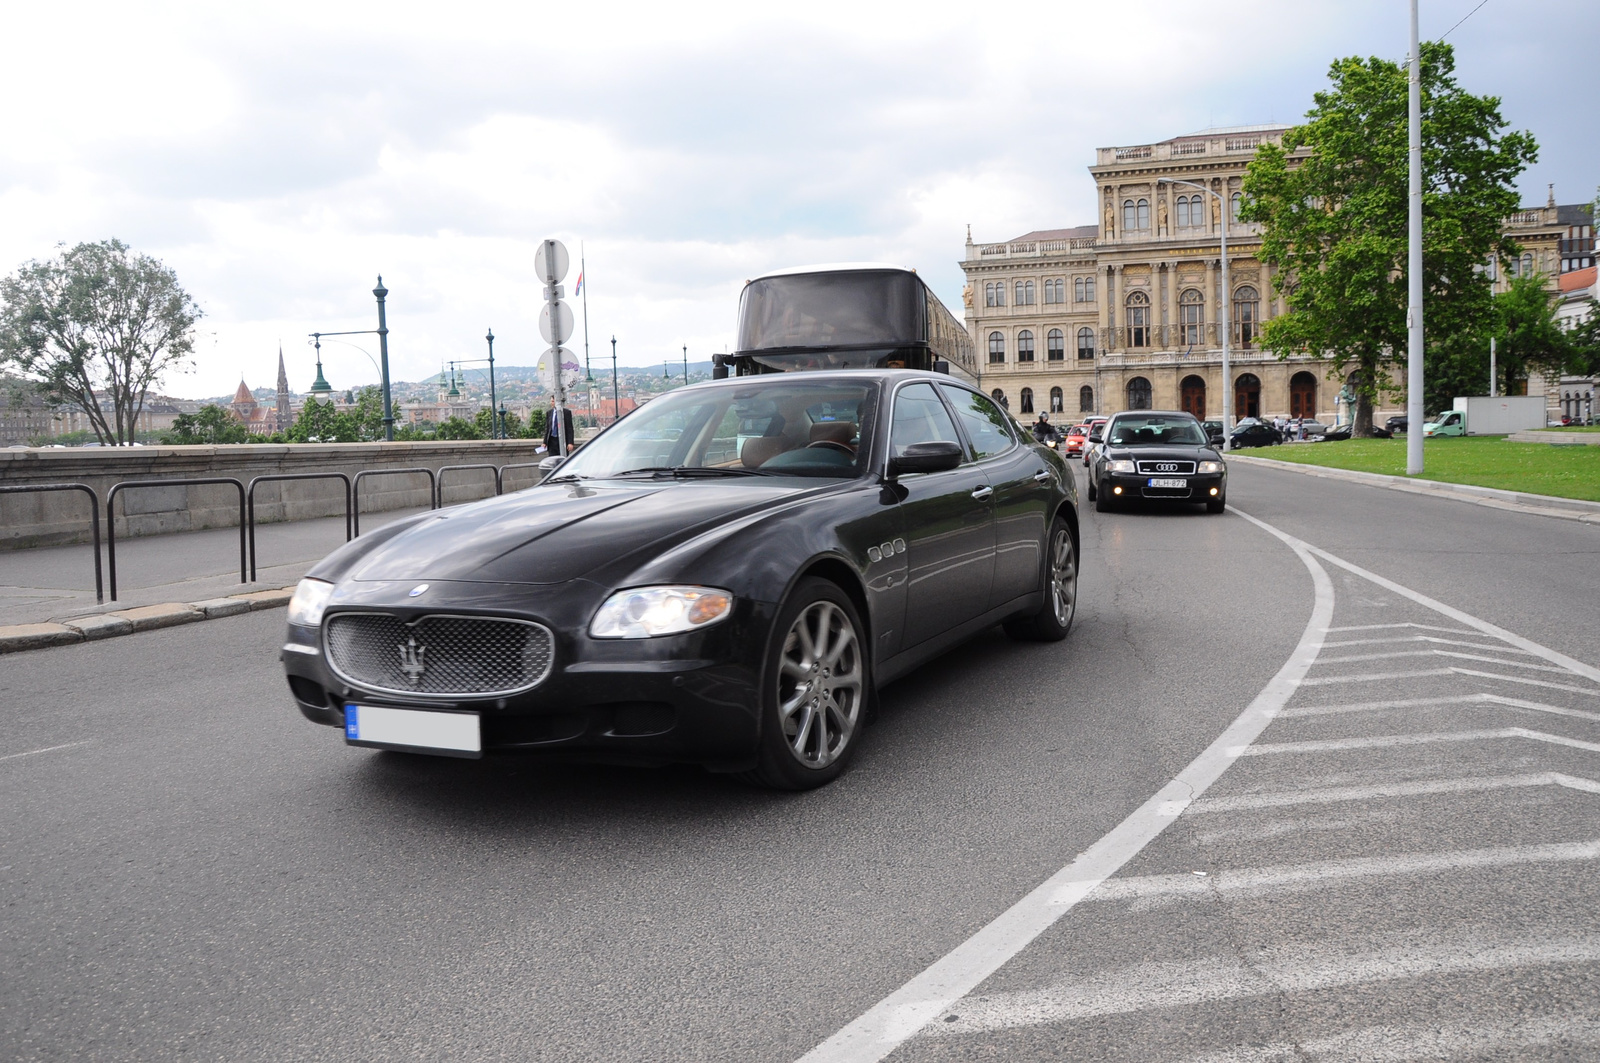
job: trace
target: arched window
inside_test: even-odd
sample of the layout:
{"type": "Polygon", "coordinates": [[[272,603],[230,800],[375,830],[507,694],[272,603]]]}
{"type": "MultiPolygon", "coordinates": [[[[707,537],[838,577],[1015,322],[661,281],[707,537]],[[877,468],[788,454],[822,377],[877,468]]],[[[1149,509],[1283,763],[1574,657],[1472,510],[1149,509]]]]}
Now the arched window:
{"type": "Polygon", "coordinates": [[[991,391],[991,397],[1004,408],[1009,409],[1009,403],[1002,390],[997,388],[991,391]]]}
{"type": "Polygon", "coordinates": [[[1152,391],[1150,382],[1145,377],[1134,377],[1128,381],[1126,388],[1128,409],[1137,410],[1152,408],[1152,391]]]}
{"type": "Polygon", "coordinates": [[[1079,401],[1079,412],[1084,413],[1095,413],[1094,392],[1092,386],[1085,385],[1080,388],[1079,401]]]}
{"type": "Polygon", "coordinates": [[[1074,279],[1074,301],[1080,303],[1085,301],[1085,278],[1079,277],[1074,279]]]}
{"type": "Polygon", "coordinates": [[[1090,327],[1085,326],[1080,328],[1077,333],[1077,355],[1079,360],[1093,360],[1095,356],[1095,349],[1094,330],[1090,327]]]}
{"type": "Polygon", "coordinates": [[[1203,308],[1203,294],[1197,289],[1187,289],[1180,294],[1179,305],[1180,343],[1187,347],[1202,344],[1203,308]]]}
{"type": "Polygon", "coordinates": [[[1003,364],[1005,360],[1005,346],[1003,334],[997,330],[989,334],[989,364],[1003,364]]]}
{"type": "Polygon", "coordinates": [[[1231,209],[1230,220],[1236,223],[1239,219],[1239,214],[1242,204],[1242,193],[1232,193],[1230,211],[1231,209]]]}
{"type": "Polygon", "coordinates": [[[1143,291],[1135,291],[1128,296],[1126,304],[1127,328],[1127,343],[1129,347],[1141,348],[1150,346],[1150,317],[1149,298],[1143,291]]]}
{"type": "Polygon", "coordinates": [[[1018,335],[1018,359],[1019,363],[1025,362],[1030,363],[1034,361],[1034,337],[1031,330],[1022,330],[1018,335]]]}
{"type": "Polygon", "coordinates": [[[1143,230],[1148,230],[1150,227],[1150,205],[1148,199],[1140,198],[1137,203],[1137,228],[1143,230]]]}
{"type": "Polygon", "coordinates": [[[992,282],[985,285],[985,306],[990,307],[1003,307],[1005,303],[1005,282],[992,282]]]}
{"type": "Polygon", "coordinates": [[[1188,196],[1178,196],[1175,203],[1176,225],[1185,228],[1190,226],[1190,205],[1188,196]]]}
{"type": "Polygon", "coordinates": [[[1123,207],[1123,228],[1124,232],[1134,229],[1137,216],[1135,204],[1133,200],[1129,199],[1124,202],[1123,207]]]}
{"type": "Polygon", "coordinates": [[[1061,304],[1065,302],[1065,282],[1064,278],[1058,278],[1053,281],[1054,299],[1054,303],[1061,304]]]}
{"type": "Polygon", "coordinates": [[[1534,259],[1532,253],[1525,253],[1521,259],[1520,276],[1527,277],[1532,277],[1534,270],[1534,259]]]}
{"type": "Polygon", "coordinates": [[[1064,413],[1064,397],[1062,388],[1058,387],[1052,387],[1050,391],[1050,413],[1064,413]]]}
{"type": "Polygon", "coordinates": [[[1033,391],[1029,388],[1023,388],[1020,393],[1019,400],[1019,408],[1020,412],[1025,414],[1034,412],[1033,399],[1033,391]]]}
{"type": "Polygon", "coordinates": [[[1235,289],[1233,309],[1234,322],[1233,329],[1242,347],[1248,348],[1259,333],[1259,294],[1254,287],[1246,285],[1235,289]]]}
{"type": "Polygon", "coordinates": [[[1047,334],[1047,361],[1056,362],[1064,361],[1064,335],[1061,329],[1051,329],[1047,334]]]}

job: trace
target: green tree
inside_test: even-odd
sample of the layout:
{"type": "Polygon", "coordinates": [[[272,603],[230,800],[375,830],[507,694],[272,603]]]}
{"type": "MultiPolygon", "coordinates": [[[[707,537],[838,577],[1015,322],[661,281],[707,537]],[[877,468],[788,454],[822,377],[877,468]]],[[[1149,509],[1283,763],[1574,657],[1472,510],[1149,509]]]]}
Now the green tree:
{"type": "Polygon", "coordinates": [[[295,422],[286,434],[288,441],[292,443],[311,443],[358,442],[358,427],[355,419],[348,414],[337,411],[333,404],[308,398],[295,422]]]}
{"type": "Polygon", "coordinates": [[[1533,373],[1557,375],[1572,369],[1574,350],[1571,337],[1560,327],[1556,305],[1542,277],[1536,274],[1513,279],[1508,289],[1494,297],[1494,332],[1497,338],[1497,370],[1501,394],[1526,394],[1528,380],[1533,373]]]}
{"type": "MultiPolygon", "coordinates": [[[[478,410],[473,423],[483,438],[495,438],[494,431],[497,411],[485,407],[478,410]]],[[[505,438],[516,438],[521,430],[521,422],[518,416],[508,410],[504,417],[505,438]]]]}
{"type": "Polygon", "coordinates": [[[450,417],[441,422],[435,430],[433,438],[443,440],[474,440],[486,438],[474,423],[459,417],[450,417]]]}
{"type": "Polygon", "coordinates": [[[382,389],[377,385],[364,386],[354,397],[353,406],[348,415],[353,419],[358,439],[362,441],[377,441],[385,438],[383,420],[382,389]]]}
{"type": "Polygon", "coordinates": [[[180,414],[175,418],[171,430],[163,435],[163,442],[180,445],[209,444],[232,444],[249,442],[250,432],[231,410],[209,403],[194,414],[180,414]]]}
{"type": "Polygon", "coordinates": [[[1572,373],[1585,376],[1600,375],[1600,301],[1590,299],[1587,309],[1587,314],[1567,335],[1569,350],[1569,368],[1572,373]]]}
{"type": "Polygon", "coordinates": [[[176,273],[154,258],[133,252],[117,239],[65,248],[49,262],[31,261],[0,282],[0,363],[10,362],[45,388],[52,404],[81,408],[102,443],[132,443],[146,396],[169,371],[188,369],[193,349],[193,328],[203,312],[179,283],[176,273]]]}
{"type": "MultiPolygon", "coordinates": [[[[1355,435],[1371,435],[1373,402],[1390,387],[1390,369],[1407,356],[1408,248],[1408,86],[1406,69],[1387,59],[1346,58],[1330,68],[1331,90],[1317,93],[1306,122],[1286,132],[1281,146],[1264,144],[1245,172],[1242,219],[1263,224],[1261,257],[1278,268],[1274,283],[1285,299],[1287,312],[1264,324],[1262,344],[1284,358],[1295,352],[1321,353],[1330,359],[1330,376],[1338,382],[1353,374],[1356,393],[1355,435]],[[1309,156],[1293,158],[1299,148],[1310,148],[1309,156]]],[[[1456,85],[1452,47],[1431,41],[1421,47],[1425,324],[1431,337],[1482,335],[1491,325],[1491,283],[1483,268],[1494,255],[1507,260],[1520,249],[1501,233],[1502,220],[1519,206],[1513,180],[1538,156],[1535,141],[1527,132],[1506,132],[1497,98],[1473,96],[1456,85]]]]}

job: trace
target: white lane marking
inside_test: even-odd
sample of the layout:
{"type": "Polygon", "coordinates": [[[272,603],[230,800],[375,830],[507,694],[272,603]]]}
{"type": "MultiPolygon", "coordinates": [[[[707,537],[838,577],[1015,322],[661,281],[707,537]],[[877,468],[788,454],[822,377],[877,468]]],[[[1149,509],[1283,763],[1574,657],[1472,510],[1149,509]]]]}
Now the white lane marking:
{"type": "Polygon", "coordinates": [[[1036,990],[999,994],[962,1002],[929,1028],[928,1036],[948,1037],[1268,995],[1312,992],[1340,987],[1379,984],[1406,979],[1498,971],[1518,967],[1588,963],[1600,960],[1600,936],[1525,943],[1482,943],[1465,940],[1431,948],[1400,946],[1347,957],[1322,948],[1279,952],[1264,961],[1247,966],[1231,960],[1146,964],[1036,990]]]}
{"type": "Polygon", "coordinates": [[[1508,776],[1468,777],[1301,790],[1202,798],[1189,806],[1188,811],[1191,815],[1304,805],[1346,802],[1363,802],[1378,799],[1452,793],[1460,793],[1555,785],[1587,793],[1600,794],[1600,782],[1554,772],[1542,772],[1508,776]]]}
{"type": "Polygon", "coordinates": [[[1300,542],[1248,515],[1243,517],[1288,544],[1310,573],[1314,589],[1314,606],[1299,643],[1276,675],[1231,725],[1174,779],[1078,857],[955,948],[801,1058],[801,1063],[876,1063],[1005,964],[1156,838],[1174,819],[1170,810],[1198,798],[1234,761],[1233,751],[1255,740],[1294,693],[1319,652],[1333,613],[1334,593],[1331,579],[1300,542]]]}
{"type": "Polygon", "coordinates": [[[1280,719],[1360,712],[1443,706],[1460,707],[1484,704],[1493,704],[1600,722],[1600,714],[1501,696],[1479,691],[1456,696],[1392,700],[1345,704],[1339,703],[1287,708],[1278,714],[1280,719]]]}
{"type": "Polygon", "coordinates": [[[94,740],[84,740],[75,742],[6,755],[0,757],[0,761],[4,761],[87,745],[94,740]]]}
{"type": "Polygon", "coordinates": [[[1182,1063],[1300,1063],[1309,1058],[1325,1063],[1413,1063],[1420,1060],[1447,1060],[1481,1056],[1486,1053],[1551,1045],[1600,1044],[1600,1023],[1577,1014],[1508,1023],[1481,1022],[1419,1026],[1388,1025],[1368,1027],[1320,1038],[1231,1049],[1186,1058],[1182,1063]]]}
{"type": "Polygon", "coordinates": [[[1390,659],[1438,656],[1477,661],[1538,671],[1569,675],[1568,670],[1553,666],[1532,664],[1528,662],[1441,649],[1426,649],[1363,654],[1338,657],[1320,657],[1317,663],[1318,667],[1359,662],[1390,659]]]}
{"type": "Polygon", "coordinates": [[[1406,637],[1350,640],[1339,642],[1326,642],[1323,649],[1368,645],[1391,645],[1410,642],[1424,642],[1442,645],[1451,645],[1498,652],[1530,655],[1525,651],[1501,645],[1488,645],[1456,639],[1450,639],[1424,635],[1406,637]]]}
{"type": "Polygon", "coordinates": [[[1440,631],[1456,634],[1475,634],[1473,631],[1412,622],[1330,627],[1328,632],[1333,633],[1401,629],[1414,629],[1440,631]]]}
{"type": "Polygon", "coordinates": [[[1561,690],[1594,696],[1600,696],[1600,690],[1550,682],[1522,677],[1511,676],[1452,666],[1449,670],[1457,674],[1497,680],[1561,690]]]}
{"type": "Polygon", "coordinates": [[[1189,873],[1109,880],[1093,893],[1092,901],[1125,901],[1158,898],[1193,898],[1217,895],[1242,896],[1336,888],[1354,880],[1428,874],[1465,869],[1511,867],[1543,863],[1585,862],[1600,858],[1600,838],[1588,841],[1371,857],[1344,858],[1298,864],[1212,871],[1204,879],[1189,873]]]}
{"type": "Polygon", "coordinates": [[[1326,686],[1347,683],[1403,680],[1451,675],[1463,675],[1561,690],[1600,697],[1600,690],[1516,676],[1512,676],[1455,666],[1441,669],[1430,669],[1406,672],[1364,673],[1355,675],[1329,676],[1302,680],[1300,685],[1304,687],[1326,686]]]}
{"type": "Polygon", "coordinates": [[[1519,727],[1500,728],[1455,732],[1418,733],[1288,742],[1241,747],[1237,752],[1237,756],[1259,756],[1418,745],[1448,742],[1461,742],[1503,739],[1523,739],[1564,746],[1592,752],[1600,752],[1600,744],[1519,727]]]}

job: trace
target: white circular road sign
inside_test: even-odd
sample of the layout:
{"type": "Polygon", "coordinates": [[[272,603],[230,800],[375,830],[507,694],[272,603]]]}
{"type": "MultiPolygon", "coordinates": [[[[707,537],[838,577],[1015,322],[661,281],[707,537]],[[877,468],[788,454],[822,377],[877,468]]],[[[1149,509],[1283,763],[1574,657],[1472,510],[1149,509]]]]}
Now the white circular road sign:
{"type": "Polygon", "coordinates": [[[575,325],[574,315],[569,305],[561,301],[546,303],[541,310],[539,321],[539,331],[545,341],[554,345],[563,343],[572,336],[575,325]],[[551,315],[552,307],[555,312],[555,320],[553,325],[551,315]]]}
{"type": "Polygon", "coordinates": [[[542,240],[535,254],[535,273],[547,286],[561,283],[569,270],[570,260],[568,252],[561,240],[542,240]]]}

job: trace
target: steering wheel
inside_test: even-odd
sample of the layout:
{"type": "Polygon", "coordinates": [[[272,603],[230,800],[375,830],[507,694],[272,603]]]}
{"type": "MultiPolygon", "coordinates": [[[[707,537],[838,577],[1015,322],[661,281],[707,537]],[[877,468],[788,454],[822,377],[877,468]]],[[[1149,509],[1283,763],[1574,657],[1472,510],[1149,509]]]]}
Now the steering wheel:
{"type": "Polygon", "coordinates": [[[853,457],[855,456],[855,450],[847,444],[832,440],[819,440],[809,444],[807,449],[815,448],[835,450],[853,457]]]}

